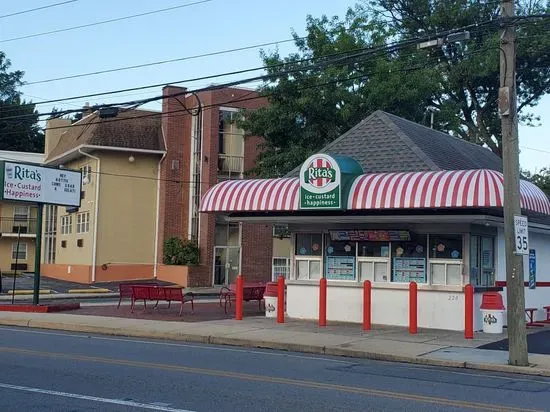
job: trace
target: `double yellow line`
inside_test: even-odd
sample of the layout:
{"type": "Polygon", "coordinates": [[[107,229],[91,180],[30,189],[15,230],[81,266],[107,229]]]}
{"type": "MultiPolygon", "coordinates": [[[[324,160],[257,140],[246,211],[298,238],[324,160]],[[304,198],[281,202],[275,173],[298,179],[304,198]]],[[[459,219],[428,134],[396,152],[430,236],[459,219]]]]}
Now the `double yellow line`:
{"type": "Polygon", "coordinates": [[[464,408],[486,411],[534,412],[538,410],[494,405],[482,403],[455,400],[397,392],[347,386],[311,381],[258,375],[211,369],[199,368],[177,365],[164,364],[100,357],[30,350],[10,347],[0,347],[0,352],[31,356],[95,363],[161,370],[236,379],[250,381],[288,385],[307,388],[342,392],[368,396],[374,396],[402,400],[464,408]]]}

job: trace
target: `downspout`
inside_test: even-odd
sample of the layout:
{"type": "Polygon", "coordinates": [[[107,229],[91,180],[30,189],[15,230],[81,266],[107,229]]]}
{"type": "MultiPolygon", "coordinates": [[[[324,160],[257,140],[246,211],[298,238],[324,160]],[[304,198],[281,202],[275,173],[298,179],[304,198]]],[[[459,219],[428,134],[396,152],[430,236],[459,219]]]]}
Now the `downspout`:
{"type": "Polygon", "coordinates": [[[96,279],[96,269],[97,247],[98,221],[99,207],[99,195],[100,173],[100,161],[99,157],[96,157],[82,151],[82,149],[78,149],[78,152],[82,155],[97,161],[97,169],[96,176],[97,174],[96,185],[95,201],[94,222],[94,236],[93,240],[92,261],[92,284],[96,279]]]}
{"type": "Polygon", "coordinates": [[[162,156],[158,164],[157,179],[157,183],[156,206],[156,229],[154,247],[154,278],[157,279],[158,263],[158,254],[159,234],[160,212],[160,197],[161,175],[161,165],[165,158],[167,154],[166,151],[162,156]]]}
{"type": "Polygon", "coordinates": [[[161,175],[161,165],[167,155],[168,147],[166,141],[163,124],[161,122],[161,132],[163,140],[165,150],[158,164],[157,179],[157,185],[156,208],[156,229],[154,247],[154,272],[153,274],[155,279],[157,278],[158,266],[158,254],[159,234],[160,212],[160,197],[161,175]]]}

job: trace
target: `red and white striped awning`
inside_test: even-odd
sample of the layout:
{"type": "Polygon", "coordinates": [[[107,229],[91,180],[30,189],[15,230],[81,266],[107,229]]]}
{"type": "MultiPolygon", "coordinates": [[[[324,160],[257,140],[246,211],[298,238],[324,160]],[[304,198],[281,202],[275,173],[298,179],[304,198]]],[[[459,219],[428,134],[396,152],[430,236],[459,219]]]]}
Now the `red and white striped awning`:
{"type": "Polygon", "coordinates": [[[222,182],[209,189],[203,198],[201,206],[201,212],[239,212],[252,211],[256,212],[267,211],[299,211],[299,178],[281,178],[276,179],[235,180],[222,182]]]}
{"type": "MultiPolygon", "coordinates": [[[[456,171],[393,173],[370,174],[359,176],[353,183],[349,194],[348,205],[348,210],[399,209],[444,208],[490,207],[503,207],[503,174],[490,170],[468,170],[466,171],[456,171]]],[[[545,194],[535,185],[526,181],[520,181],[521,208],[544,214],[550,214],[550,202],[545,194]]]]}

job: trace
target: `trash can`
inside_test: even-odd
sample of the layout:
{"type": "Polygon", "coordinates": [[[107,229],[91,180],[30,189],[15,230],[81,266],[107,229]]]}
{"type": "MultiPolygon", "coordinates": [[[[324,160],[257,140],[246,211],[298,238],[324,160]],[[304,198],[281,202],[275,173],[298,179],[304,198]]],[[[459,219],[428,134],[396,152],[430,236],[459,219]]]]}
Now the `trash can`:
{"type": "Polygon", "coordinates": [[[267,283],[265,292],[264,293],[264,297],[265,311],[266,317],[271,318],[275,318],[277,315],[277,306],[278,296],[277,283],[273,282],[269,282],[271,283],[267,283]]]}
{"type": "Polygon", "coordinates": [[[503,315],[505,308],[503,304],[502,296],[497,292],[487,292],[482,295],[482,303],[480,307],[482,313],[483,323],[483,333],[500,334],[503,332],[503,315]]]}

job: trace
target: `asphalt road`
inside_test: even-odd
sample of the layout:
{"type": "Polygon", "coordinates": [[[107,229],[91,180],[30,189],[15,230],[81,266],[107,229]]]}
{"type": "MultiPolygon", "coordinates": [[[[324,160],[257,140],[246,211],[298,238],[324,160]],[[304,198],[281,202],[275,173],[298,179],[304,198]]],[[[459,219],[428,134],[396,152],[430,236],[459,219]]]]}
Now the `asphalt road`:
{"type": "Polygon", "coordinates": [[[477,372],[343,358],[310,356],[297,353],[129,339],[13,328],[0,328],[0,411],[180,411],[402,411],[450,411],[469,410],[502,411],[550,410],[550,379],[524,376],[477,372]]]}

